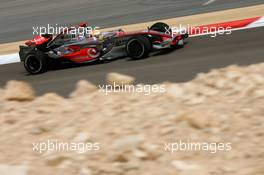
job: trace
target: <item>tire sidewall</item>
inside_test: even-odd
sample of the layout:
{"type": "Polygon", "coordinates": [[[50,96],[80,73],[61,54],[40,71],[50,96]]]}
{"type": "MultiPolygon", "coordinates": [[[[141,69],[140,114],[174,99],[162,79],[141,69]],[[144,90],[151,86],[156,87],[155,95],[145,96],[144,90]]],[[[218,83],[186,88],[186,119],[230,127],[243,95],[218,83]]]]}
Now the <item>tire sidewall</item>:
{"type": "Polygon", "coordinates": [[[170,35],[172,32],[169,25],[165,23],[161,22],[159,22],[154,24],[150,27],[150,30],[155,30],[153,31],[161,32],[167,34],[166,32],[167,32],[169,28],[170,35]]]}
{"type": "Polygon", "coordinates": [[[138,56],[134,57],[133,58],[133,59],[137,59],[141,58],[144,54],[146,49],[143,43],[141,42],[136,38],[132,38],[132,39],[128,41],[126,48],[127,49],[127,53],[130,53],[130,47],[129,49],[131,43],[135,42],[141,46],[142,50],[142,51],[138,56]]]}
{"type": "Polygon", "coordinates": [[[26,56],[26,57],[24,61],[24,66],[27,71],[31,74],[38,74],[43,72],[46,71],[46,58],[44,54],[40,51],[34,51],[30,53],[26,56]],[[30,59],[34,59],[38,61],[39,67],[38,69],[34,70],[31,69],[29,65],[30,63],[29,64],[30,59]]]}

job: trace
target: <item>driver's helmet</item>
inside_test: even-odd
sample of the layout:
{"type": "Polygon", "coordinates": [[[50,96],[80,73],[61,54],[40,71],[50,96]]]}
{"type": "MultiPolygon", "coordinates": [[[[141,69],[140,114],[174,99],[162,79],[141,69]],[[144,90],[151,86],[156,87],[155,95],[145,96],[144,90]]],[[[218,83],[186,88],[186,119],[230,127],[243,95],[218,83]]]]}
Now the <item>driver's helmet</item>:
{"type": "Polygon", "coordinates": [[[85,22],[83,22],[79,24],[79,27],[87,27],[89,25],[85,22]]]}
{"type": "Polygon", "coordinates": [[[79,24],[79,27],[85,29],[85,31],[83,31],[81,32],[85,35],[83,36],[87,38],[94,37],[99,38],[99,39],[103,37],[101,34],[102,33],[98,30],[97,30],[95,26],[88,26],[88,23],[83,22],[79,24]],[[86,30],[87,28],[89,30],[86,30]],[[88,33],[86,32],[89,31],[88,33]]]}

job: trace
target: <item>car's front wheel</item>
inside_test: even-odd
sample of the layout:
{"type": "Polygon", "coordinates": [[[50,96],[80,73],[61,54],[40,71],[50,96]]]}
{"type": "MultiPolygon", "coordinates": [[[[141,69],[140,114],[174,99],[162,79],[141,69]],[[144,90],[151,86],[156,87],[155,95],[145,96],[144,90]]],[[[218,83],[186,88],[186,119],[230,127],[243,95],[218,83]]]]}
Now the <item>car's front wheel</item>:
{"type": "Polygon", "coordinates": [[[151,50],[152,46],[152,45],[148,38],[144,36],[136,36],[138,37],[133,37],[129,39],[126,45],[126,51],[128,56],[133,59],[139,59],[146,58],[149,54],[151,50]]]}
{"type": "Polygon", "coordinates": [[[42,52],[37,50],[34,50],[30,52],[26,55],[24,62],[24,66],[27,71],[31,74],[37,74],[42,73],[46,71],[47,71],[47,59],[46,55],[42,52]]]}
{"type": "Polygon", "coordinates": [[[165,23],[161,22],[160,22],[153,24],[149,29],[154,31],[161,32],[165,34],[171,35],[172,33],[172,31],[169,25],[165,23]]]}

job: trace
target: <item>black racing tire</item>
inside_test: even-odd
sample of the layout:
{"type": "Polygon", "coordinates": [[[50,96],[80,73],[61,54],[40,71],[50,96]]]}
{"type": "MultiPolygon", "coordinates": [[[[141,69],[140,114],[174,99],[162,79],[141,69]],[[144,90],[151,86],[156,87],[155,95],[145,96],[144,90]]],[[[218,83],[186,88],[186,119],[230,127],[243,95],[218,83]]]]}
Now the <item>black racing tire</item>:
{"type": "Polygon", "coordinates": [[[128,56],[133,59],[140,59],[148,57],[149,54],[152,48],[152,45],[150,41],[147,37],[143,36],[135,36],[137,37],[133,37],[128,40],[126,46],[126,51],[128,56]]]}
{"type": "Polygon", "coordinates": [[[24,66],[28,73],[29,72],[31,74],[39,74],[47,71],[48,67],[48,62],[47,57],[42,51],[36,50],[31,50],[26,56],[24,62],[24,66]]]}
{"type": "Polygon", "coordinates": [[[155,31],[164,33],[169,35],[173,32],[172,31],[169,25],[165,23],[161,22],[159,22],[154,24],[148,29],[155,31]]]}

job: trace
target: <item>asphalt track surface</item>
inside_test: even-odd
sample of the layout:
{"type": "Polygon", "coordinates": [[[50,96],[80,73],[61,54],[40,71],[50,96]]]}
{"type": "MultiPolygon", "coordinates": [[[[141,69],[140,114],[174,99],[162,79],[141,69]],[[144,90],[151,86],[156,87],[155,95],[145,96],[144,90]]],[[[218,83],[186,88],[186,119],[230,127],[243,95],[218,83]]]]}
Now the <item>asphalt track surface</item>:
{"type": "Polygon", "coordinates": [[[169,18],[189,15],[213,11],[247,6],[252,5],[263,4],[264,0],[216,0],[208,5],[202,5],[209,0],[51,0],[0,0],[0,24],[1,28],[0,33],[0,43],[3,43],[22,40],[31,38],[33,31],[32,26],[47,26],[47,24],[61,26],[77,24],[81,21],[87,21],[91,24],[102,27],[110,27],[120,25],[136,23],[169,18]]]}
{"type": "Polygon", "coordinates": [[[142,60],[132,61],[127,58],[116,60],[105,64],[89,65],[78,67],[72,67],[55,70],[39,75],[28,75],[21,63],[2,65],[0,68],[0,88],[9,80],[15,79],[30,82],[36,90],[39,95],[48,92],[55,92],[66,97],[73,89],[77,81],[81,79],[86,79],[98,85],[101,84],[105,84],[105,77],[108,72],[117,72],[135,76],[138,83],[145,83],[149,84],[158,83],[165,81],[182,82],[190,80],[196,76],[199,72],[207,72],[211,69],[224,67],[232,64],[245,65],[256,63],[263,62],[264,58],[264,27],[251,29],[235,31],[230,35],[224,35],[213,38],[205,36],[189,38],[185,47],[169,53],[158,54],[142,60]]]}

